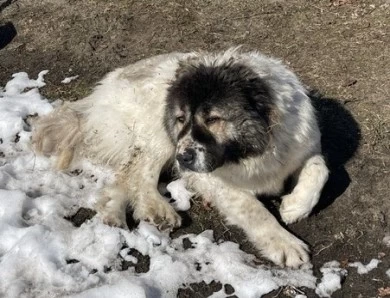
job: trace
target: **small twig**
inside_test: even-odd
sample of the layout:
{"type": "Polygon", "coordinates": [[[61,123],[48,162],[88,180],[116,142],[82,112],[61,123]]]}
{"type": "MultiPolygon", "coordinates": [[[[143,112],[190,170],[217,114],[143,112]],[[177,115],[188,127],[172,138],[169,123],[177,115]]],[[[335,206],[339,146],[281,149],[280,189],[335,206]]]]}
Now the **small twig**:
{"type": "Polygon", "coordinates": [[[223,222],[224,221],[220,221],[221,225],[225,228],[225,230],[222,234],[223,236],[227,233],[229,233],[229,237],[231,237],[232,234],[230,230],[223,222]]]}
{"type": "Polygon", "coordinates": [[[364,232],[362,231],[360,231],[360,235],[356,238],[356,240],[360,239],[364,234],[364,232]]]}
{"type": "Polygon", "coordinates": [[[333,245],[333,242],[331,243],[327,246],[325,246],[322,248],[317,252],[312,256],[316,256],[320,254],[323,250],[327,249],[333,245]]]}

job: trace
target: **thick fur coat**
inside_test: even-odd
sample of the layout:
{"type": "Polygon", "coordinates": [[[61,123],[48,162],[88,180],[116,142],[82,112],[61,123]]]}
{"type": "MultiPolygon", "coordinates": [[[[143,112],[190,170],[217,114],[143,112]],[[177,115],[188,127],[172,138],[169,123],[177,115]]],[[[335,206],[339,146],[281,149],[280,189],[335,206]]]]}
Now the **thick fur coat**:
{"type": "Polygon", "coordinates": [[[235,48],[221,53],[173,53],[149,58],[111,72],[100,82],[91,95],[82,100],[66,104],[36,121],[32,141],[36,151],[57,157],[56,168],[65,169],[78,159],[88,157],[96,162],[110,165],[117,173],[116,184],[107,186],[103,191],[96,209],[106,223],[121,226],[125,225],[125,211],[128,204],[132,204],[135,219],[148,221],[163,229],[181,226],[181,218],[161,196],[157,189],[160,173],[173,165],[177,168],[189,187],[218,209],[226,218],[228,222],[241,227],[265,257],[282,266],[298,267],[309,260],[307,245],[280,226],[278,222],[256,198],[257,194],[280,194],[286,179],[292,174],[297,183],[291,193],[283,196],[280,212],[283,221],[288,224],[308,216],[318,201],[322,188],[328,178],[328,171],[321,154],[320,135],[314,111],[303,87],[295,75],[278,61],[264,56],[257,52],[241,52],[235,48]]]}

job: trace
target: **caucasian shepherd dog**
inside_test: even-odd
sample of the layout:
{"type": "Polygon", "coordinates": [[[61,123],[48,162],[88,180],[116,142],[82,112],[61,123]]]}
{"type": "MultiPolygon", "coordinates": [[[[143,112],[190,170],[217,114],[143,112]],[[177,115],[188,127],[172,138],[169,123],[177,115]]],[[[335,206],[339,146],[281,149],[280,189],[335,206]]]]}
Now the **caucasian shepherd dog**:
{"type": "Polygon", "coordinates": [[[116,182],[103,190],[96,208],[105,222],[112,225],[126,226],[125,210],[128,203],[133,207],[135,219],[148,221],[162,229],[179,227],[182,219],[160,194],[157,187],[160,173],[173,165],[191,189],[220,211],[230,224],[239,226],[265,257],[282,266],[297,267],[309,261],[307,245],[284,229],[256,197],[260,194],[279,195],[287,178],[293,174],[296,184],[291,193],[284,195],[280,209],[281,219],[288,224],[308,216],[319,199],[320,193],[328,177],[328,171],[321,153],[320,134],[313,108],[304,88],[295,75],[278,61],[264,56],[257,52],[242,52],[236,48],[220,53],[173,53],[149,58],[111,72],[100,82],[91,95],[80,101],[65,104],[50,114],[40,118],[35,122],[32,142],[36,151],[44,154],[57,156],[57,168],[66,170],[75,160],[85,157],[110,166],[117,172],[116,182]]]}

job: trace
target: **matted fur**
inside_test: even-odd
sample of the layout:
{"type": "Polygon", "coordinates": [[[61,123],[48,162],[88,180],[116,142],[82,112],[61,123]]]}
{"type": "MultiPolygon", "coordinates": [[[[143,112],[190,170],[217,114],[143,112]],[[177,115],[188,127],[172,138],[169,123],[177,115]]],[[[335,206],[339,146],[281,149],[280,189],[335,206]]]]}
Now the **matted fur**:
{"type": "MultiPolygon", "coordinates": [[[[182,220],[173,209],[161,196],[157,190],[159,176],[164,167],[191,146],[204,152],[190,135],[192,121],[206,121],[188,107],[172,107],[167,109],[172,96],[172,86],[187,74],[191,82],[191,72],[194,68],[208,67],[217,77],[222,68],[239,70],[237,75],[259,81],[260,88],[264,87],[264,100],[270,100],[263,112],[259,112],[264,121],[259,122],[261,127],[242,127],[240,132],[230,121],[216,124],[211,119],[209,128],[203,124],[203,129],[219,143],[231,139],[240,140],[239,135],[247,129],[258,129],[261,139],[257,138],[251,152],[240,152],[239,158],[220,162],[208,169],[199,152],[199,162],[194,171],[185,170],[181,174],[188,186],[217,208],[231,224],[241,227],[263,255],[277,264],[297,267],[309,260],[307,245],[284,229],[256,198],[256,194],[279,194],[287,177],[294,173],[297,183],[292,193],[284,196],[280,210],[282,218],[288,224],[308,216],[318,201],[321,190],[327,179],[328,171],[321,154],[320,135],[313,109],[304,89],[296,76],[278,61],[264,56],[257,52],[245,53],[235,49],[220,53],[173,53],[149,58],[109,73],[99,84],[91,95],[80,101],[67,104],[57,109],[52,114],[40,118],[34,125],[33,142],[36,151],[58,156],[57,167],[63,170],[82,157],[90,158],[96,162],[111,165],[117,172],[116,183],[103,189],[97,208],[100,215],[108,224],[124,226],[126,205],[133,205],[135,219],[149,221],[162,229],[180,226],[182,220]],[[176,122],[186,116],[194,120],[182,120],[190,126],[186,131],[176,122]]],[[[224,107],[214,110],[222,115],[228,112],[224,107]]],[[[252,142],[250,138],[244,142],[252,142]]]]}

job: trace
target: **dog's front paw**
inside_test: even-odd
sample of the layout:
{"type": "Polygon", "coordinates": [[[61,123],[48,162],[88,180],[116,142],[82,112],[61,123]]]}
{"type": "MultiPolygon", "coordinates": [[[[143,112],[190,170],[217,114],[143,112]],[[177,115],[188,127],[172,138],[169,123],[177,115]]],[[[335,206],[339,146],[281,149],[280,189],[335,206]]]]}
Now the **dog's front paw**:
{"type": "Polygon", "coordinates": [[[267,235],[261,236],[261,241],[257,242],[257,246],[260,250],[264,256],[279,266],[284,267],[298,268],[302,265],[309,262],[309,249],[307,245],[302,241],[287,231],[280,228],[279,231],[275,231],[271,232],[267,235]]]}
{"type": "Polygon", "coordinates": [[[133,216],[137,220],[142,220],[150,223],[158,227],[159,230],[171,230],[181,225],[181,218],[169,203],[168,203],[162,199],[157,199],[153,200],[148,200],[142,203],[136,204],[133,216]]]}
{"type": "Polygon", "coordinates": [[[103,205],[99,203],[96,207],[99,216],[105,224],[116,227],[124,228],[127,227],[126,218],[126,214],[124,210],[122,209],[117,208],[111,204],[107,204],[103,205]]]}
{"type": "Polygon", "coordinates": [[[116,215],[109,212],[99,212],[99,215],[102,219],[104,224],[106,224],[113,227],[126,228],[127,226],[125,213],[117,214],[116,215]]]}
{"type": "Polygon", "coordinates": [[[99,200],[96,204],[95,207],[98,214],[105,224],[118,227],[125,228],[127,227],[126,218],[126,202],[124,199],[124,194],[118,189],[112,188],[108,188],[103,191],[99,200]]]}
{"type": "Polygon", "coordinates": [[[292,193],[282,197],[282,202],[279,211],[282,219],[286,224],[290,224],[298,221],[309,216],[315,204],[313,201],[308,198],[301,196],[302,195],[292,193]]]}

